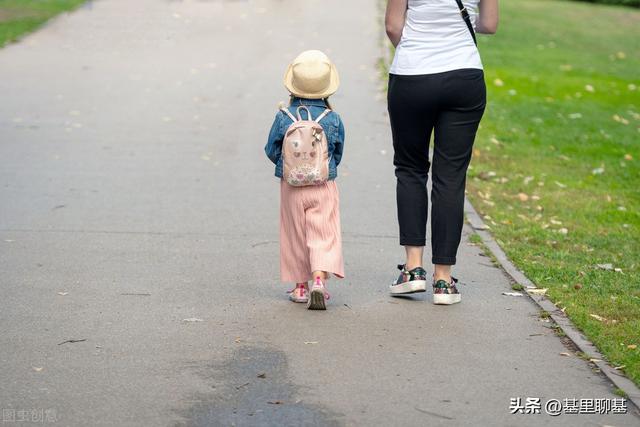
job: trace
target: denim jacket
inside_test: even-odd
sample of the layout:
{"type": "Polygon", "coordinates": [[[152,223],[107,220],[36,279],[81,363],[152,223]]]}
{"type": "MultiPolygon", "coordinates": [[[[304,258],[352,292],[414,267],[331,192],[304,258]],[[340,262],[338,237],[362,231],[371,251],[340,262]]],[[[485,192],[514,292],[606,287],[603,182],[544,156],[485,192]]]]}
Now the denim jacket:
{"type": "MultiPolygon", "coordinates": [[[[341,160],[343,149],[345,133],[343,124],[339,115],[333,111],[319,121],[327,137],[329,160],[329,175],[327,179],[332,180],[337,177],[337,167],[341,160]]],[[[265,147],[265,152],[267,156],[275,165],[275,176],[282,179],[283,173],[282,150],[282,143],[287,129],[292,123],[291,118],[283,112],[279,111],[276,116],[269,134],[268,141],[265,147]]],[[[301,105],[307,106],[311,112],[313,118],[318,117],[327,107],[325,101],[320,99],[313,99],[294,98],[288,109],[295,117],[297,107],[301,105]]],[[[301,115],[302,119],[306,119],[307,110],[301,110],[301,115]]]]}

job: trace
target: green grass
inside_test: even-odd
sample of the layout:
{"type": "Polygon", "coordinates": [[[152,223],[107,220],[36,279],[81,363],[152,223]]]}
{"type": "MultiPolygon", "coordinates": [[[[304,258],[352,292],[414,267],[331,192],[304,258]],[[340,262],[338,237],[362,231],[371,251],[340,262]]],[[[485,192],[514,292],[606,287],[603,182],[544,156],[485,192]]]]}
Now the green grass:
{"type": "Polygon", "coordinates": [[[70,10],[76,7],[86,0],[0,0],[0,47],[17,40],[21,36],[36,29],[50,18],[62,12],[70,10]]]}
{"type": "Polygon", "coordinates": [[[477,140],[468,182],[469,196],[510,258],[540,287],[548,288],[547,294],[596,345],[614,366],[625,365],[624,372],[640,385],[640,149],[640,10],[558,1],[511,0],[501,3],[501,24],[497,35],[479,39],[488,87],[488,106],[477,140]],[[599,269],[595,264],[610,264],[622,272],[599,269]]]}

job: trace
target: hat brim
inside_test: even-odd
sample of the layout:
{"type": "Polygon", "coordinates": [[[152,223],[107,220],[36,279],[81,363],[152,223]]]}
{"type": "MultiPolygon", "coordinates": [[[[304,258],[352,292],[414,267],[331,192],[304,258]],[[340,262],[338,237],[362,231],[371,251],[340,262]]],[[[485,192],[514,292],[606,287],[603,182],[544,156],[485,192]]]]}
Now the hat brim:
{"type": "Polygon", "coordinates": [[[319,93],[311,93],[302,91],[296,88],[293,83],[293,63],[287,69],[284,78],[284,85],[289,92],[293,95],[301,98],[314,99],[321,99],[329,97],[336,92],[340,84],[338,72],[334,64],[330,64],[330,82],[326,89],[319,93]]]}

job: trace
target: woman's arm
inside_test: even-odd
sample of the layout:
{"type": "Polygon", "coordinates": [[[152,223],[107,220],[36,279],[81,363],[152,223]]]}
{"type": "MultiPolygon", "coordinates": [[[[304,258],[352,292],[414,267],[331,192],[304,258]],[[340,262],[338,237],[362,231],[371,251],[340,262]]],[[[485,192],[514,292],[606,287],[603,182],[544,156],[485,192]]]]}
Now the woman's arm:
{"type": "Polygon", "coordinates": [[[498,0],[480,0],[479,7],[479,18],[476,24],[476,32],[484,34],[495,34],[498,26],[499,17],[498,4],[498,0]]]}
{"type": "Polygon", "coordinates": [[[400,41],[405,22],[408,0],[388,0],[387,5],[385,19],[385,26],[388,37],[394,47],[397,47],[400,41]]]}

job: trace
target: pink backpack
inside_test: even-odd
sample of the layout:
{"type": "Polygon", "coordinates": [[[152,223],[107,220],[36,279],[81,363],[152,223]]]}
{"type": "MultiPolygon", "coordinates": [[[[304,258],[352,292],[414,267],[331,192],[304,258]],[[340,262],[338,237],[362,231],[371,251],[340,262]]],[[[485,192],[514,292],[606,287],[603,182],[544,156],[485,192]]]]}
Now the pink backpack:
{"type": "Polygon", "coordinates": [[[313,121],[309,108],[300,105],[296,110],[297,118],[286,108],[281,108],[293,121],[285,133],[282,152],[283,160],[283,179],[292,186],[306,186],[322,184],[328,180],[329,168],[329,159],[327,138],[323,129],[319,122],[332,111],[328,108],[313,121]],[[300,109],[306,109],[308,116],[308,120],[301,120],[300,109]]]}

